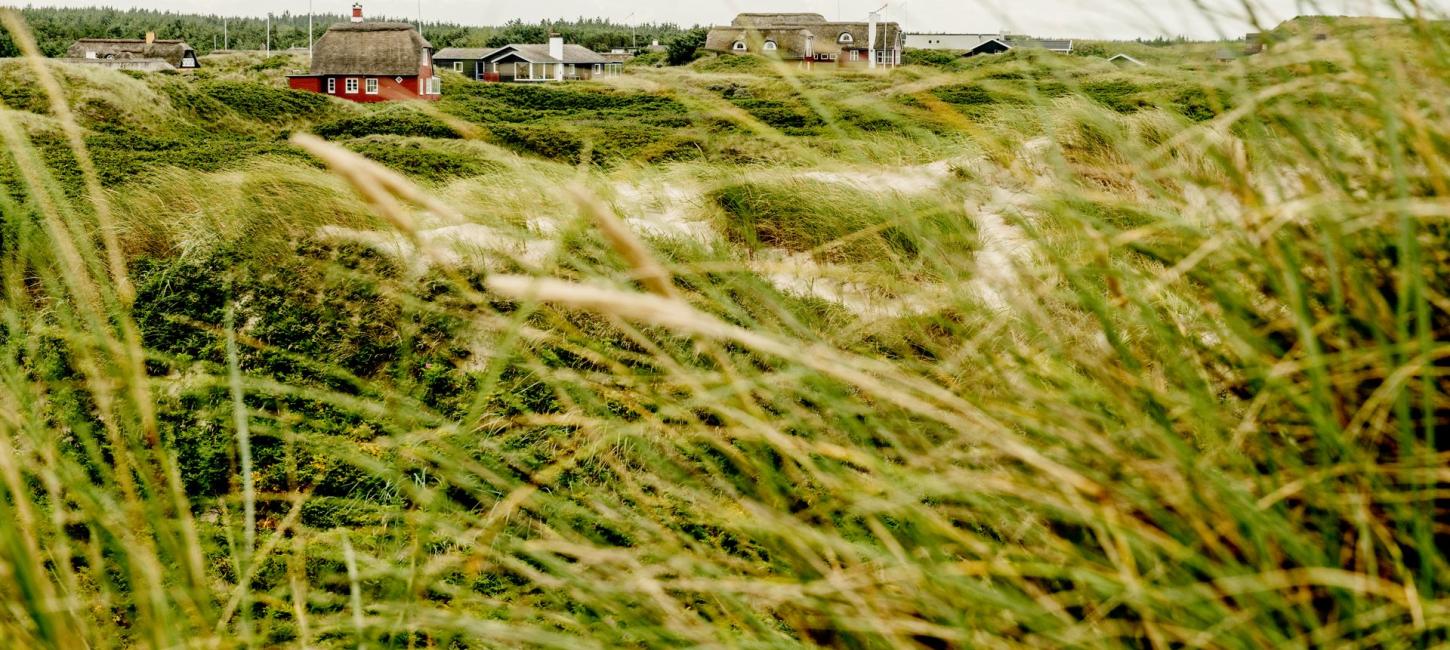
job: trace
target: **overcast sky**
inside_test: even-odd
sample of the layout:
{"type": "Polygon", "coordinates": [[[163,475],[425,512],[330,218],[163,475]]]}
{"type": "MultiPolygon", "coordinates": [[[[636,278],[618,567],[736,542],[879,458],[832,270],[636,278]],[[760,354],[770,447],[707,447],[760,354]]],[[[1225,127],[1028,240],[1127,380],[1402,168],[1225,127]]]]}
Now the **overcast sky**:
{"type": "MultiPolygon", "coordinates": [[[[1251,29],[1244,3],[1252,3],[1261,23],[1271,25],[1299,14],[1333,14],[1338,15],[1393,14],[1386,7],[1394,0],[891,0],[886,11],[888,19],[903,22],[909,31],[989,32],[1006,31],[1047,37],[1112,38],[1184,34],[1197,37],[1238,36],[1251,29]]],[[[442,20],[471,24],[498,24],[517,17],[529,21],[561,17],[600,16],[635,22],[667,21],[683,24],[726,24],[737,11],[811,11],[851,20],[864,20],[867,13],[888,0],[528,0],[420,0],[424,20],[442,20]]],[[[103,5],[231,15],[262,15],[269,12],[307,13],[308,0],[32,0],[40,6],[84,6],[103,5]]],[[[419,12],[419,0],[363,0],[368,15],[413,16],[419,12]]],[[[311,0],[317,12],[346,13],[352,0],[311,0]]],[[[1420,4],[1442,13],[1450,0],[1419,0],[1420,4]]],[[[0,0],[0,5],[19,5],[11,0],[0,0]]],[[[1397,0],[1407,6],[1416,0],[1397,0]]]]}

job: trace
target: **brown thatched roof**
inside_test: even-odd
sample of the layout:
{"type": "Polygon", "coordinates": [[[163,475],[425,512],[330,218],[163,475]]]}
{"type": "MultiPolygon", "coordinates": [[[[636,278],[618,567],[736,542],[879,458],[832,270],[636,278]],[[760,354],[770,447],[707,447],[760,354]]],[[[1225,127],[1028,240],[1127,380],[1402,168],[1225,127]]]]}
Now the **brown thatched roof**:
{"type": "Polygon", "coordinates": [[[736,27],[768,27],[788,25],[805,25],[826,23],[827,19],[823,15],[816,13],[743,13],[737,15],[730,25],[736,27]]]}
{"type": "Polygon", "coordinates": [[[195,57],[193,48],[181,40],[155,40],[149,44],[143,39],[110,39],[88,38],[76,41],[68,50],[67,57],[77,59],[115,60],[120,59],[151,59],[162,60],[174,67],[181,67],[183,59],[189,51],[195,57]]]}
{"type": "MultiPolygon", "coordinates": [[[[811,39],[811,50],[816,54],[839,54],[846,49],[866,49],[869,42],[869,23],[843,22],[825,22],[811,25],[779,25],[755,28],[735,26],[712,28],[706,37],[706,50],[721,52],[733,52],[735,42],[745,41],[748,53],[765,54],[765,42],[774,42],[777,47],[775,55],[785,59],[799,59],[804,57],[806,50],[806,40],[811,39]],[[842,34],[850,34],[850,43],[840,43],[842,34]]],[[[878,23],[877,50],[891,50],[901,43],[904,36],[899,24],[892,22],[878,23]]]]}
{"type": "Polygon", "coordinates": [[[424,52],[432,47],[410,24],[381,22],[366,23],[339,23],[334,25],[315,43],[311,72],[315,75],[348,75],[415,76],[419,74],[424,52]]]}

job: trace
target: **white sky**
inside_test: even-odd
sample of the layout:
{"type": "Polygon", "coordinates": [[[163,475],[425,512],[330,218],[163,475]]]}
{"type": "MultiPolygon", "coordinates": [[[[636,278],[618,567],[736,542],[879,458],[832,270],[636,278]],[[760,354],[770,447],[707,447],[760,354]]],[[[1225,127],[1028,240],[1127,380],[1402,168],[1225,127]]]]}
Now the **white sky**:
{"type": "MultiPolygon", "coordinates": [[[[909,31],[994,32],[1005,31],[1048,37],[1125,38],[1183,34],[1196,37],[1239,36],[1251,30],[1245,3],[1252,5],[1261,23],[1269,26],[1300,14],[1367,15],[1395,15],[1388,5],[1419,3],[1429,13],[1443,15],[1450,0],[890,0],[886,17],[904,23],[909,31]]],[[[746,11],[812,11],[859,21],[887,0],[615,0],[421,0],[421,9],[425,20],[441,20],[473,25],[499,24],[516,17],[531,22],[550,18],[603,17],[634,22],[673,22],[681,24],[726,24],[735,13],[746,11]]],[[[309,0],[30,0],[38,6],[95,6],[135,7],[195,13],[260,16],[268,12],[307,13],[309,0]]],[[[364,0],[367,15],[417,16],[420,0],[364,0]]],[[[353,0],[310,0],[315,11],[340,14],[348,12],[353,0]]],[[[11,0],[0,0],[0,5],[19,5],[11,0]]]]}

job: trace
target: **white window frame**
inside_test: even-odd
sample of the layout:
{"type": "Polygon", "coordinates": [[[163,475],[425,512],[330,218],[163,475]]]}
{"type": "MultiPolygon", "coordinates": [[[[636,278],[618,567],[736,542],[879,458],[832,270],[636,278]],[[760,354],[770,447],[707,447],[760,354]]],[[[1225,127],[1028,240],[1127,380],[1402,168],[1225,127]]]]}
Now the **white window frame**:
{"type": "Polygon", "coordinates": [[[344,85],[344,94],[354,95],[359,93],[359,78],[346,78],[344,85]]]}
{"type": "Polygon", "coordinates": [[[778,51],[778,47],[777,43],[773,40],[766,40],[763,45],[763,51],[767,52],[771,52],[778,51]]]}
{"type": "Polygon", "coordinates": [[[380,84],[378,78],[367,78],[365,81],[365,94],[370,95],[379,95],[380,84]]]}
{"type": "Polygon", "coordinates": [[[336,94],[336,90],[337,82],[336,78],[328,78],[326,84],[327,94],[334,95],[336,94]]]}
{"type": "Polygon", "coordinates": [[[593,74],[598,75],[603,75],[603,68],[604,68],[603,64],[593,64],[593,74]]]}
{"type": "Polygon", "coordinates": [[[860,52],[854,49],[849,51],[850,52],[849,59],[850,61],[855,62],[860,60],[860,52]]]}
{"type": "Polygon", "coordinates": [[[849,32],[842,32],[838,37],[838,43],[854,43],[854,36],[849,32]]]}
{"type": "Polygon", "coordinates": [[[453,68],[455,72],[461,73],[463,70],[463,61],[454,61],[453,64],[453,68]]]}
{"type": "Polygon", "coordinates": [[[736,52],[748,52],[748,45],[743,41],[736,41],[732,46],[732,50],[736,52]]]}

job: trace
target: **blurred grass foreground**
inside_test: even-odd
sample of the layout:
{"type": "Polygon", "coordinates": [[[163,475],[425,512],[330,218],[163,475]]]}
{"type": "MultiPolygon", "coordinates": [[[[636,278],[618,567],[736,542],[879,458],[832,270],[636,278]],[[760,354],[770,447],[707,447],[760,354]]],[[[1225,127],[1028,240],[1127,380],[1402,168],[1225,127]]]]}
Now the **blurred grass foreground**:
{"type": "MultiPolygon", "coordinates": [[[[1099,57],[1020,52],[968,59],[930,58],[885,74],[798,70],[755,58],[707,58],[680,68],[636,67],[619,80],[541,87],[481,85],[450,76],[438,106],[359,106],[281,89],[278,62],[247,54],[212,57],[196,75],[131,74],[28,57],[0,64],[0,645],[13,648],[387,647],[391,648],[792,647],[871,648],[1141,647],[1174,648],[1444,647],[1450,640],[1450,294],[1450,41],[1445,24],[1411,16],[1401,20],[1292,21],[1267,53],[1219,62],[1211,45],[1123,46],[1148,65],[1120,68],[1099,57]]],[[[5,27],[33,54],[18,13],[4,12],[5,27]]]]}

